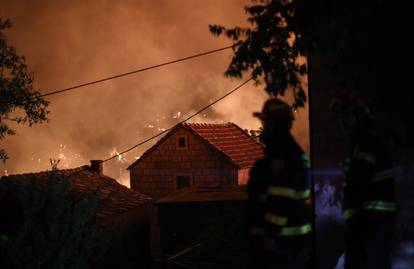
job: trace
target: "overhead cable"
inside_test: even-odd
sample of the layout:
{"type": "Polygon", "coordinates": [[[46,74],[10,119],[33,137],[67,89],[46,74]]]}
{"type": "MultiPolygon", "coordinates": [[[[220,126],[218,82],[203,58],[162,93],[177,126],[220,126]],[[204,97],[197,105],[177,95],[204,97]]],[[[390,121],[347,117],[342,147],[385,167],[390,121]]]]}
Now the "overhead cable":
{"type": "Polygon", "coordinates": [[[209,51],[200,53],[182,58],[166,62],[151,66],[135,70],[119,74],[107,77],[89,82],[76,85],[70,87],[52,91],[41,95],[41,97],[45,97],[77,89],[107,81],[135,74],[153,69],[176,63],[188,60],[199,57],[218,52],[226,50],[238,46],[238,43],[233,45],[229,46],[209,51]]]}
{"type": "Polygon", "coordinates": [[[102,161],[105,162],[114,159],[121,155],[126,153],[146,143],[166,133],[173,129],[179,125],[189,120],[212,106],[220,101],[233,93],[238,90],[252,80],[252,78],[250,78],[245,81],[224,95],[212,102],[193,114],[181,121],[175,125],[155,135],[144,140],[125,150],[119,153],[104,160],[102,161]]]}

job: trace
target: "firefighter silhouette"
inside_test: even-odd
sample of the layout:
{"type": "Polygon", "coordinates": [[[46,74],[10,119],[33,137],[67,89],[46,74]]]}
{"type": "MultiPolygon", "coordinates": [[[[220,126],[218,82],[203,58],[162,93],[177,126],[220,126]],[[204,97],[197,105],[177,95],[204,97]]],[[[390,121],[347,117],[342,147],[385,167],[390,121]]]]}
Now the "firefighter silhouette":
{"type": "Polygon", "coordinates": [[[263,129],[260,138],[265,147],[264,158],[256,162],[251,170],[247,188],[248,192],[247,218],[250,236],[251,262],[250,268],[309,268],[310,257],[311,219],[310,199],[311,195],[308,173],[310,166],[309,159],[290,133],[294,118],[291,107],[280,99],[272,98],[265,102],[262,111],[252,114],[262,121],[263,129]]]}
{"type": "Polygon", "coordinates": [[[395,221],[395,213],[396,209],[394,184],[393,165],[385,130],[374,118],[366,105],[359,98],[349,95],[341,95],[332,100],[330,106],[337,118],[341,128],[349,139],[350,145],[348,157],[342,164],[345,176],[345,180],[343,196],[343,212],[346,223],[346,244],[345,269],[391,269],[391,244],[395,221]]]}

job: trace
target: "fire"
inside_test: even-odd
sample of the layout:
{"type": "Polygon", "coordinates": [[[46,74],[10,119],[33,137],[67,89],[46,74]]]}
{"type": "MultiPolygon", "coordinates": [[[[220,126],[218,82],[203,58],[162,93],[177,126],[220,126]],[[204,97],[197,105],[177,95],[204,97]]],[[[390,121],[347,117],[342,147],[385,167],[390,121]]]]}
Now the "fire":
{"type": "MultiPolygon", "coordinates": [[[[85,161],[80,154],[74,152],[68,149],[68,146],[62,143],[60,143],[55,151],[52,151],[49,156],[49,159],[51,159],[59,161],[59,167],[57,168],[68,168],[74,166],[83,164],[85,161]]],[[[35,156],[34,156],[29,159],[32,161],[37,161],[38,164],[45,164],[42,159],[35,156]]]]}
{"type": "Polygon", "coordinates": [[[127,158],[122,154],[121,154],[118,152],[116,147],[113,147],[110,152],[110,154],[111,158],[113,156],[117,156],[116,158],[118,162],[123,163],[128,162],[127,158]]]}
{"type": "Polygon", "coordinates": [[[181,112],[180,111],[172,117],[175,119],[176,119],[180,117],[181,116],[181,112]]]}

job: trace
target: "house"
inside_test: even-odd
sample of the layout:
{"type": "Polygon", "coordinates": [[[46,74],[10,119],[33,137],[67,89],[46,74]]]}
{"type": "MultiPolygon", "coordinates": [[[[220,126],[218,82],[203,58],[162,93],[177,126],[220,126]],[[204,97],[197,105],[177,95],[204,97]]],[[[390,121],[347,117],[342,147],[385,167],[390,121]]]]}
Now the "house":
{"type": "Polygon", "coordinates": [[[246,231],[245,212],[246,208],[247,194],[245,185],[237,186],[207,187],[186,187],[157,200],[151,218],[157,221],[152,221],[151,254],[153,260],[158,261],[158,268],[191,268],[247,268],[248,262],[248,245],[246,231]]]}
{"type": "Polygon", "coordinates": [[[90,197],[98,190],[96,215],[95,219],[107,229],[111,235],[109,253],[104,259],[102,268],[113,268],[117,266],[124,268],[150,268],[149,231],[150,226],[149,221],[151,202],[151,198],[119,184],[116,180],[104,175],[102,169],[102,161],[91,161],[91,165],[76,168],[5,176],[0,179],[0,211],[2,215],[2,223],[7,222],[13,223],[13,225],[0,225],[0,234],[13,232],[12,229],[19,226],[19,221],[11,221],[12,219],[16,220],[16,211],[24,209],[18,207],[27,205],[18,203],[17,194],[22,190],[33,188],[33,182],[44,184],[49,179],[63,180],[67,185],[70,199],[79,200],[90,197]],[[50,176],[54,173],[54,177],[50,176]]]}
{"type": "Polygon", "coordinates": [[[263,156],[263,146],[251,137],[243,130],[234,123],[215,124],[181,123],[171,130],[152,147],[145,152],[141,157],[129,166],[131,188],[156,199],[163,197],[184,187],[204,187],[227,186],[246,185],[248,178],[248,174],[255,161],[263,156]]]}

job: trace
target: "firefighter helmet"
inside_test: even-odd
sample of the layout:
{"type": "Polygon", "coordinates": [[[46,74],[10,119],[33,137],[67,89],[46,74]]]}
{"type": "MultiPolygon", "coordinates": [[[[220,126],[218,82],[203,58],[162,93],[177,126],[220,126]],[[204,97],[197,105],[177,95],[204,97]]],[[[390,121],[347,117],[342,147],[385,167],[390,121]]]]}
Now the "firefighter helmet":
{"type": "Polygon", "coordinates": [[[255,112],[254,111],[253,116],[257,117],[263,120],[280,119],[291,121],[295,120],[294,119],[292,108],[285,102],[277,98],[269,98],[264,104],[261,112],[255,112]]]}

